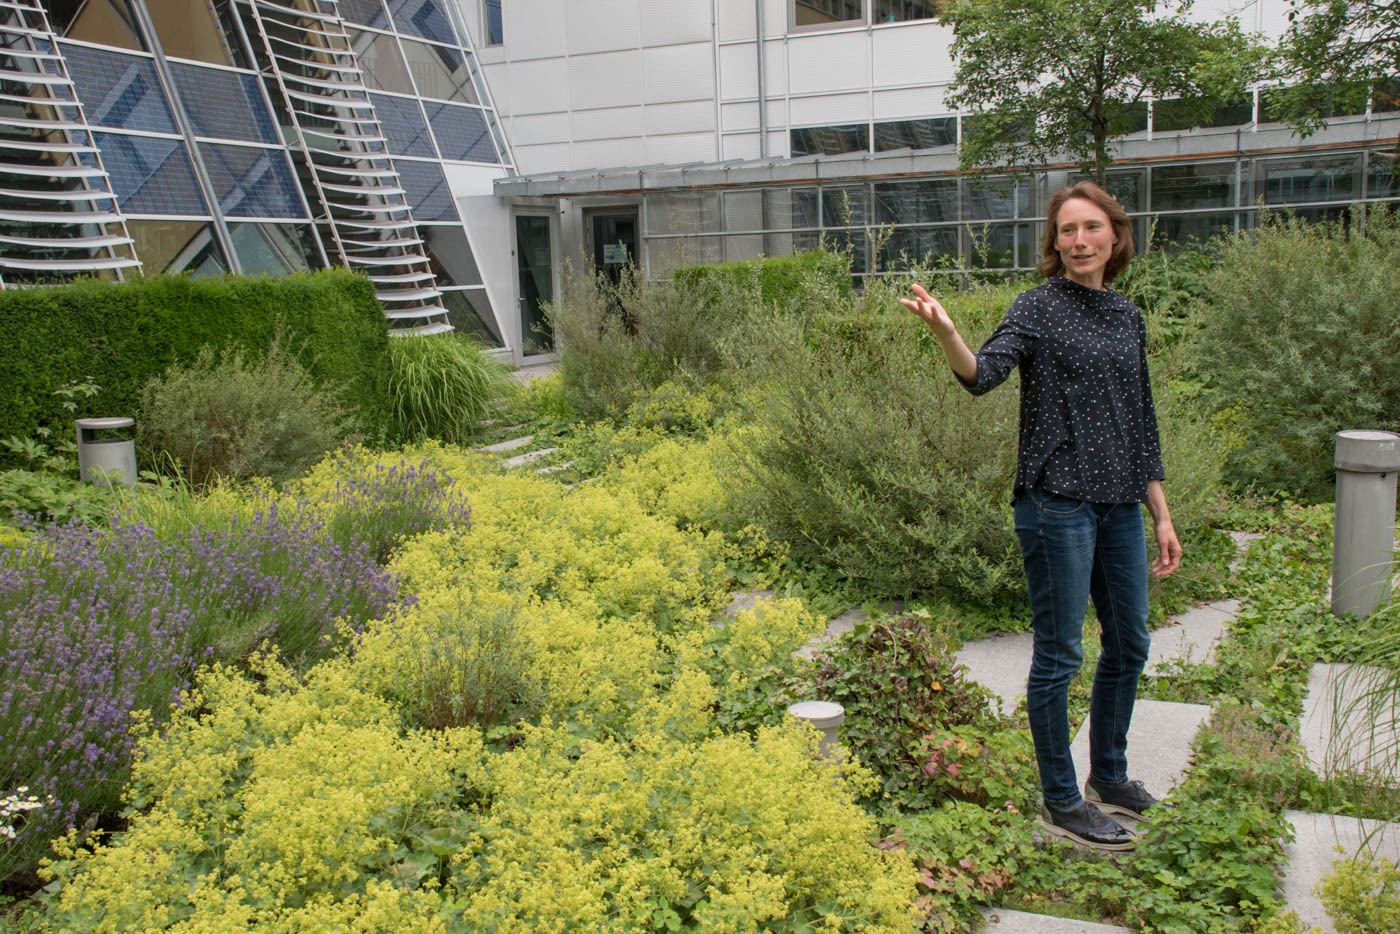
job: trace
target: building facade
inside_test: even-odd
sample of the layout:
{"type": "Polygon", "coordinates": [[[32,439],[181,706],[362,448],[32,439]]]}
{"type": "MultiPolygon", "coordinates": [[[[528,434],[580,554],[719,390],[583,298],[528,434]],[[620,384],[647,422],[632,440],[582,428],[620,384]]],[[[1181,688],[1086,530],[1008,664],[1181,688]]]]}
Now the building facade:
{"type": "MultiPolygon", "coordinates": [[[[393,326],[404,333],[467,330],[519,364],[549,356],[554,348],[540,309],[556,293],[564,262],[607,269],[634,262],[649,278],[667,278],[679,264],[779,255],[833,241],[850,247],[857,276],[934,263],[960,268],[1032,267],[1048,194],[1077,175],[1074,165],[1052,165],[1024,180],[955,171],[963,117],[942,102],[954,70],[950,32],[925,0],[106,0],[0,0],[0,281],[15,286],[84,272],[117,277],[154,272],[287,272],[330,264],[362,269],[374,282],[393,326]]],[[[1286,205],[1307,216],[1334,216],[1355,204],[1400,201],[1392,168],[1400,118],[1387,94],[1305,141],[1271,118],[1268,88],[1258,88],[1202,126],[1183,126],[1170,101],[1149,102],[1140,130],[1118,143],[1109,185],[1135,218],[1138,240],[1177,243],[1251,225],[1261,210],[1286,205]]],[[[1192,13],[1204,19],[1234,14],[1246,28],[1276,39],[1287,26],[1288,0],[1210,0],[1192,13]]]]}

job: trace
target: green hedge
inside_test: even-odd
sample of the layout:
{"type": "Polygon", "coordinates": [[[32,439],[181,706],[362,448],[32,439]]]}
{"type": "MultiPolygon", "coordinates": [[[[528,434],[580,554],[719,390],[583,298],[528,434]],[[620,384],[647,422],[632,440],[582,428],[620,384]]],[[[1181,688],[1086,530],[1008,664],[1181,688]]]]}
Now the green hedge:
{"type": "Polygon", "coordinates": [[[279,327],[319,384],[346,386],[344,400],[368,426],[389,425],[387,322],[368,280],[340,268],[277,278],[234,276],[195,279],[183,276],[158,276],[117,283],[86,279],[63,285],[0,291],[0,332],[8,337],[0,348],[0,371],[5,372],[9,399],[0,410],[0,437],[28,434],[43,425],[61,437],[72,431],[71,418],[52,392],[66,382],[91,376],[102,390],[95,399],[84,402],[78,416],[135,416],[142,385],[178,360],[190,361],[201,347],[240,345],[253,356],[262,356],[279,327]]]}
{"type": "Polygon", "coordinates": [[[709,299],[705,304],[713,306],[725,295],[756,286],[762,303],[786,307],[801,304],[801,294],[811,288],[813,277],[824,280],[847,296],[853,293],[849,258],[844,253],[816,250],[785,257],[773,257],[708,265],[687,266],[676,270],[673,280],[680,287],[696,291],[709,299]]]}

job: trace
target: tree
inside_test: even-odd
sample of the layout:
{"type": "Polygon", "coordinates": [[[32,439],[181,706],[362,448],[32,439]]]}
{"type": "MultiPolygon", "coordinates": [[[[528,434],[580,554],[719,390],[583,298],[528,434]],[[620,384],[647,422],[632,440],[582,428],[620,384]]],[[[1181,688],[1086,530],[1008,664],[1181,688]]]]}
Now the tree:
{"type": "MultiPolygon", "coordinates": [[[[1296,84],[1273,92],[1273,102],[1281,119],[1294,124],[1303,139],[1326,125],[1327,118],[1335,114],[1354,114],[1364,112],[1368,94],[1387,99],[1392,107],[1400,103],[1400,88],[1395,79],[1400,76],[1400,0],[1292,0],[1289,29],[1280,43],[1285,75],[1296,84]]],[[[1396,139],[1395,174],[1400,180],[1400,138],[1396,139]]]]}
{"type": "Polygon", "coordinates": [[[1244,95],[1247,84],[1259,75],[1269,53],[1260,42],[1243,34],[1234,20],[1204,25],[1186,19],[1189,0],[1168,0],[1160,16],[1154,0],[962,0],[949,9],[955,37],[952,50],[959,63],[948,102],[975,115],[964,123],[961,161],[964,168],[1042,164],[1068,153],[1102,184],[1111,159],[1109,142],[1145,126],[1146,98],[1179,98],[1184,117],[1197,120],[1207,118],[1221,103],[1244,95]]]}

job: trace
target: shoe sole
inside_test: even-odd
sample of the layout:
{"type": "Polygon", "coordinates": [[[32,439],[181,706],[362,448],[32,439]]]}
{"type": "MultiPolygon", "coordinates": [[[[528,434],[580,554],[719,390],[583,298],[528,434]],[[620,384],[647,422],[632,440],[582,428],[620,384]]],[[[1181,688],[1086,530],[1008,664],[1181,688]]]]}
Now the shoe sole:
{"type": "Polygon", "coordinates": [[[1116,815],[1125,816],[1139,821],[1143,821],[1147,820],[1143,813],[1122,806],[1109,803],[1101,800],[1097,798],[1086,795],[1085,800],[1090,801],[1101,811],[1116,815]]]}
{"type": "Polygon", "coordinates": [[[1127,841],[1120,843],[1108,843],[1091,840],[1074,833],[1047,820],[1041,822],[1048,833],[1087,847],[1108,851],[1123,851],[1133,849],[1137,844],[1136,835],[1127,841]]]}

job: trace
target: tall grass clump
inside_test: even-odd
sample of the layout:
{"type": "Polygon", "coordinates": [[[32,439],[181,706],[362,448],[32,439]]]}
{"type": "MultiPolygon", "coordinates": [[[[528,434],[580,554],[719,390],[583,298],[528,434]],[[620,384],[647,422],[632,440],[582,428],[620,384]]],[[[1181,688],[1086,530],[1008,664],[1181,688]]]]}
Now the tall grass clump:
{"type": "Polygon", "coordinates": [[[516,388],[505,364],[488,355],[480,344],[465,335],[448,334],[394,338],[389,343],[390,372],[389,389],[397,431],[404,441],[417,441],[431,438],[450,443],[466,443],[481,425],[494,401],[509,397],[516,388]]]}
{"type": "Polygon", "coordinates": [[[1230,456],[1226,473],[1238,486],[1285,490],[1321,501],[1332,497],[1333,433],[1344,428],[1400,430],[1400,328],[1397,324],[1396,296],[1400,294],[1400,213],[1377,206],[1347,221],[1312,223],[1286,216],[1271,216],[1253,231],[1241,232],[1223,243],[1221,267],[1209,277],[1199,361],[1222,421],[1247,441],[1230,456]]]}
{"type": "Polygon", "coordinates": [[[187,483],[202,488],[218,477],[239,481],[260,477],[280,484],[309,468],[352,432],[352,425],[338,400],[338,390],[317,386],[306,368],[279,338],[273,341],[263,358],[249,358],[240,347],[228,348],[216,355],[212,347],[204,346],[190,363],[174,365],[148,383],[142,392],[138,431],[146,463],[175,462],[187,483]]]}

